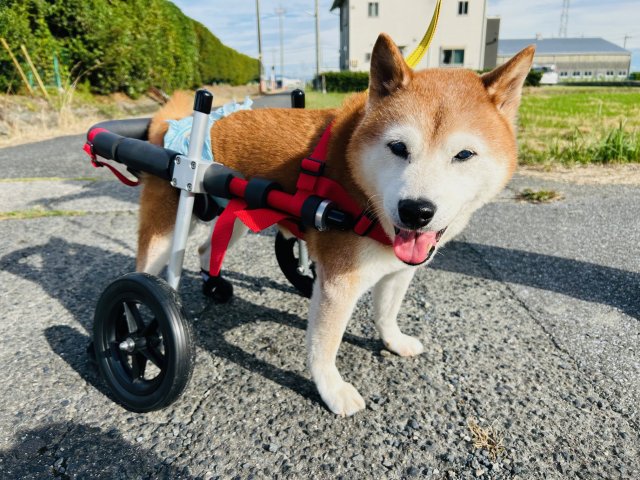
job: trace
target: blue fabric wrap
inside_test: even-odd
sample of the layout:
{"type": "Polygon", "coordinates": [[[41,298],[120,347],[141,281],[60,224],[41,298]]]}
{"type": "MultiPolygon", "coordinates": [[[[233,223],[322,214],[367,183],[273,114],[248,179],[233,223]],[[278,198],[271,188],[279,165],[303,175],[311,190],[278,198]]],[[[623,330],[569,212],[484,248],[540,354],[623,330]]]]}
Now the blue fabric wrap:
{"type": "MultiPolygon", "coordinates": [[[[188,154],[189,141],[194,117],[190,116],[179,120],[168,120],[169,128],[164,137],[164,147],[178,152],[184,155],[188,154]]],[[[228,116],[237,111],[244,110],[250,110],[253,103],[249,97],[246,97],[243,103],[231,102],[215,110],[209,115],[208,126],[209,132],[215,121],[228,116]]],[[[213,158],[210,135],[206,135],[202,155],[203,160],[213,161],[213,158]]]]}

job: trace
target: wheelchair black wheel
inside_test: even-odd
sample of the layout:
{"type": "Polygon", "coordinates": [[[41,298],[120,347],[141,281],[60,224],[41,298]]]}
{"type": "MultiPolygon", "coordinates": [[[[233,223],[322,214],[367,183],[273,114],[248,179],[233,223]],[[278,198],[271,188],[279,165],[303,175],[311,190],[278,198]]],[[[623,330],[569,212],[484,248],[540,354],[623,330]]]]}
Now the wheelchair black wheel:
{"type": "Polygon", "coordinates": [[[281,270],[287,279],[298,291],[303,296],[307,298],[311,298],[314,282],[316,277],[315,268],[311,261],[309,267],[310,275],[305,275],[299,271],[299,260],[297,255],[298,249],[298,239],[294,237],[287,239],[278,231],[275,242],[275,250],[276,258],[281,270]]]}
{"type": "Polygon", "coordinates": [[[118,278],[105,289],[96,306],[93,331],[93,345],[96,362],[101,373],[116,400],[127,409],[136,412],[146,412],[163,408],[175,401],[185,389],[191,376],[195,361],[195,348],[190,325],[185,318],[178,295],[165,281],[145,273],[131,273],[118,278]]]}

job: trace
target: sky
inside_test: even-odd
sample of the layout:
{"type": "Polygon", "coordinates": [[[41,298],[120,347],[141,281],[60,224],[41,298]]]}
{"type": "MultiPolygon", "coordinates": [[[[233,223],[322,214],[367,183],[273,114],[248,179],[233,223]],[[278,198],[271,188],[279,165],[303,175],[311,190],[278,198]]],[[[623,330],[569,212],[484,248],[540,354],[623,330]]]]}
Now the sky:
{"type": "MultiPolygon", "coordinates": [[[[280,35],[278,9],[283,8],[283,37],[284,75],[288,77],[309,79],[315,74],[315,21],[313,16],[314,0],[260,0],[260,14],[264,65],[268,74],[274,65],[276,73],[280,75],[280,35]]],[[[602,37],[622,47],[627,34],[626,48],[632,52],[632,71],[640,71],[640,2],[636,0],[571,0],[568,27],[568,37],[602,37]]],[[[258,58],[256,0],[172,0],[184,13],[206,25],[225,44],[243,53],[258,58]]],[[[488,0],[488,15],[501,17],[500,38],[532,38],[539,33],[546,39],[558,35],[563,0],[488,0]]],[[[321,59],[321,70],[338,70],[339,52],[339,10],[329,11],[334,0],[319,0],[321,59]]],[[[442,0],[445,4],[456,0],[442,0]]]]}

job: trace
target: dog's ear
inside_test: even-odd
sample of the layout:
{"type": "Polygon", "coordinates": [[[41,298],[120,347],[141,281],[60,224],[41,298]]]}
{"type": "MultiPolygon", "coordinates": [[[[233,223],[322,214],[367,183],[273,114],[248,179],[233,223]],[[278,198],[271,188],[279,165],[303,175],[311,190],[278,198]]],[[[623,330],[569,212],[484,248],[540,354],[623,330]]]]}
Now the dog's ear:
{"type": "Polygon", "coordinates": [[[371,62],[369,86],[369,95],[371,100],[375,101],[390,95],[410,82],[413,73],[403,58],[401,52],[392,40],[387,34],[381,33],[378,38],[374,46],[371,57],[371,62]]]}
{"type": "Polygon", "coordinates": [[[531,68],[535,51],[535,45],[530,45],[521,51],[504,64],[489,72],[481,76],[481,78],[492,100],[500,112],[512,122],[515,122],[515,120],[520,102],[523,85],[527,75],[531,68]]]}

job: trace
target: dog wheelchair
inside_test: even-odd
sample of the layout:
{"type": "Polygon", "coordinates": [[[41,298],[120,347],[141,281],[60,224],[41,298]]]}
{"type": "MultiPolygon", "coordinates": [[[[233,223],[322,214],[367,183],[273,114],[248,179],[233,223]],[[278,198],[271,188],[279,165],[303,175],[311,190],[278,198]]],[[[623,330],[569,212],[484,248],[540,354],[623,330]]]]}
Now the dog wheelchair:
{"type": "MultiPolygon", "coordinates": [[[[344,230],[355,229],[363,222],[368,235],[371,225],[343,206],[339,208],[331,199],[307,194],[303,203],[293,201],[294,196],[283,191],[273,182],[260,178],[244,179],[241,174],[219,163],[203,160],[202,155],[214,95],[206,90],[199,90],[195,97],[192,128],[187,156],[146,142],[149,118],[100,122],[89,129],[85,151],[91,156],[94,166],[109,166],[102,159],[120,162],[134,175],[144,172],[164,179],[181,192],[165,280],[145,273],[128,273],[111,282],[100,296],[95,309],[92,344],[89,349],[115,400],[131,411],[146,412],[163,408],[175,401],[185,389],[191,376],[195,361],[195,348],[191,326],[185,315],[177,290],[180,282],[184,253],[192,216],[208,222],[224,214],[223,204],[241,197],[251,209],[267,208],[280,213],[295,223],[293,231],[313,228],[321,231],[330,228],[344,230]]],[[[279,232],[275,241],[275,254],[282,272],[302,296],[310,297],[315,277],[314,269],[301,236],[286,238],[279,232]]],[[[304,92],[296,89],[292,94],[292,108],[304,108],[304,92]]]]}

